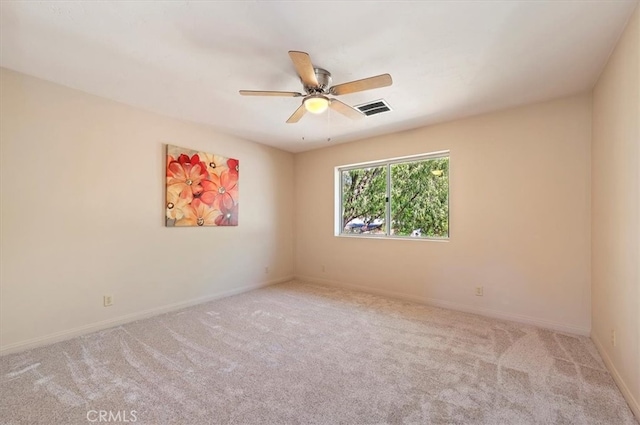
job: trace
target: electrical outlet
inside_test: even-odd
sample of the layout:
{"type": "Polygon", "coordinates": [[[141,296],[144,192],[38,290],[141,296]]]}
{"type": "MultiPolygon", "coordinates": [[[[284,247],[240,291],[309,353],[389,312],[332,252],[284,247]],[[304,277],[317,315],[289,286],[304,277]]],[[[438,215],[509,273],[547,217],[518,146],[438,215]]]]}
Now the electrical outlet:
{"type": "Polygon", "coordinates": [[[616,332],[615,330],[611,330],[611,343],[613,347],[616,347],[617,345],[616,332]]]}
{"type": "Polygon", "coordinates": [[[479,287],[476,287],[475,295],[478,296],[483,296],[483,287],[481,286],[477,286],[479,287]]]}
{"type": "Polygon", "coordinates": [[[264,268],[265,274],[269,274],[269,267],[266,267],[264,268]]]}
{"type": "Polygon", "coordinates": [[[113,304],[113,296],[111,295],[104,295],[103,297],[103,301],[104,307],[112,306],[113,304]]]}

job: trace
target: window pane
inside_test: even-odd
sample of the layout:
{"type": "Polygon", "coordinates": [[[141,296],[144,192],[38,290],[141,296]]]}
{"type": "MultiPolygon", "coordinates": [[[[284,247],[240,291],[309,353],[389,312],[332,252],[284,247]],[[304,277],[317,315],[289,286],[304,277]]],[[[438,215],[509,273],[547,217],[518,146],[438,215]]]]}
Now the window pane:
{"type": "Polygon", "coordinates": [[[391,165],[391,220],[392,226],[390,234],[400,236],[427,237],[448,237],[449,231],[449,204],[448,200],[449,190],[449,157],[394,164],[391,165]]]}
{"type": "Polygon", "coordinates": [[[342,193],[342,232],[346,234],[386,234],[384,221],[386,205],[386,166],[380,166],[350,170],[341,171],[342,193]]]}

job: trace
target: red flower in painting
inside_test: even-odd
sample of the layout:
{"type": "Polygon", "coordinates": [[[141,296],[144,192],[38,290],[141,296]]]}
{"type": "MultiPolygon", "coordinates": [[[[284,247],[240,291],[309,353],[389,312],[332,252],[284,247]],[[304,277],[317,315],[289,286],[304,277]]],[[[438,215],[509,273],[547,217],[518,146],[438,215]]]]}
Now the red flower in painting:
{"type": "Polygon", "coordinates": [[[168,163],[167,168],[167,190],[180,195],[181,198],[186,199],[190,202],[194,197],[202,193],[203,189],[200,183],[208,177],[206,165],[202,162],[197,154],[190,157],[182,153],[177,159],[168,163]]]}
{"type": "Polygon", "coordinates": [[[220,215],[220,211],[209,206],[203,203],[198,199],[196,198],[182,210],[184,214],[182,218],[176,221],[175,226],[203,226],[207,225],[210,226],[216,224],[216,218],[220,215]]]}
{"type": "Polygon", "coordinates": [[[237,174],[233,174],[229,171],[225,171],[219,176],[214,174],[210,175],[210,180],[205,180],[201,182],[203,190],[199,197],[203,202],[217,209],[221,209],[223,205],[226,209],[230,209],[237,203],[238,197],[238,183],[237,174]]]}
{"type": "Polygon", "coordinates": [[[238,179],[239,171],[239,161],[236,159],[228,159],[227,161],[227,165],[230,174],[234,175],[236,180],[238,179]]]}
{"type": "Polygon", "coordinates": [[[238,205],[236,204],[231,207],[230,209],[223,205],[220,206],[221,213],[215,220],[215,224],[218,226],[238,226],[238,205]]]}
{"type": "Polygon", "coordinates": [[[167,176],[169,176],[169,170],[168,168],[170,163],[176,160],[175,159],[173,156],[169,155],[167,155],[167,161],[166,165],[167,169],[167,176]]]}

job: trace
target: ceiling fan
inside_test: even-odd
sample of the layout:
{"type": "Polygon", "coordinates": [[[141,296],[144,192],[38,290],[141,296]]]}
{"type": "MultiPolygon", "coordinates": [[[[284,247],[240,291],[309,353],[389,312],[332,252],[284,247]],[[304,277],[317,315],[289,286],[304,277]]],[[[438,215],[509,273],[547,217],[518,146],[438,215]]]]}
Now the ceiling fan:
{"type": "Polygon", "coordinates": [[[389,74],[385,74],[331,86],[331,74],[327,70],[314,67],[307,52],[289,51],[289,55],[293,63],[304,88],[305,94],[298,92],[241,90],[238,92],[244,96],[268,96],[303,97],[302,103],[286,122],[295,123],[299,121],[306,112],[319,114],[330,108],[352,119],[358,119],[365,116],[356,109],[334,98],[330,98],[329,95],[336,96],[388,86],[392,85],[392,79],[389,74]]]}

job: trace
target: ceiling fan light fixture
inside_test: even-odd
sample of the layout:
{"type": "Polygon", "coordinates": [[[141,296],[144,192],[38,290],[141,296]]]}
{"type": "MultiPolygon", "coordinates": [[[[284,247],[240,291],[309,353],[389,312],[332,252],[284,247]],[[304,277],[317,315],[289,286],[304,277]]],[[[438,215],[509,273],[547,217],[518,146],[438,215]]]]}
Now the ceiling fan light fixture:
{"type": "Polygon", "coordinates": [[[320,95],[313,95],[308,97],[304,100],[304,104],[305,108],[308,112],[316,114],[320,114],[327,110],[329,105],[329,100],[327,97],[320,95]]]}

